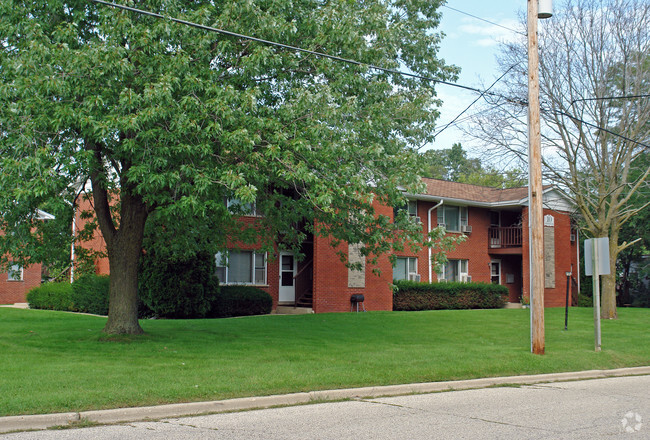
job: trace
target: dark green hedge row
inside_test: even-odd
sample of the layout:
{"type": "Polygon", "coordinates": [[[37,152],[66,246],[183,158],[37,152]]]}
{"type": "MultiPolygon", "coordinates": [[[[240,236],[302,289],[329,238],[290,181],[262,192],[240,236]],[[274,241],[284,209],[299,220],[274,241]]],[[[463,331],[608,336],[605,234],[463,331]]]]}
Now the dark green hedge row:
{"type": "Polygon", "coordinates": [[[272,308],[272,297],[266,292],[253,286],[235,285],[222,285],[216,301],[210,314],[215,317],[228,317],[258,315],[269,314],[272,308]]]}
{"type": "Polygon", "coordinates": [[[108,306],[109,276],[85,275],[72,283],[64,282],[52,283],[46,283],[30,290],[27,295],[27,300],[31,309],[43,309],[63,311],[70,311],[103,315],[108,315],[108,306]]]}
{"type": "Polygon", "coordinates": [[[458,282],[420,283],[409,281],[397,281],[393,301],[393,311],[406,311],[452,309],[479,309],[502,308],[505,304],[505,299],[508,294],[508,290],[505,286],[483,283],[462,283],[458,282]]]}
{"type": "Polygon", "coordinates": [[[72,285],[68,282],[50,282],[31,289],[27,294],[26,298],[30,308],[35,309],[40,309],[66,311],[71,311],[73,307],[72,296],[72,285]]]}

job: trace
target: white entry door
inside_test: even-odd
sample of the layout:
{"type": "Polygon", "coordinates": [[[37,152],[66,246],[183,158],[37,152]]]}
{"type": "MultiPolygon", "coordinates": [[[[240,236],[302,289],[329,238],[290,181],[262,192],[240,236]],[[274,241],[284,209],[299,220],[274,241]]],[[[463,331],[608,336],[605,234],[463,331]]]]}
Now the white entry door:
{"type": "Polygon", "coordinates": [[[494,284],[501,284],[501,260],[492,260],[490,264],[491,270],[491,283],[494,284]]]}
{"type": "Polygon", "coordinates": [[[280,273],[279,286],[279,302],[289,302],[293,303],[295,300],[295,279],[297,264],[295,256],[290,253],[281,252],[279,260],[280,268],[279,275],[280,273]]]}

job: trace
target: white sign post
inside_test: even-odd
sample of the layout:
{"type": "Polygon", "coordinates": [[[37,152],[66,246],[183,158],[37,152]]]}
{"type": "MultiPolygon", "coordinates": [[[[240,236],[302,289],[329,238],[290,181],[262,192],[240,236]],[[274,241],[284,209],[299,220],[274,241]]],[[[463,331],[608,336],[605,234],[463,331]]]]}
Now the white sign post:
{"type": "Polygon", "coordinates": [[[585,259],[585,275],[593,277],[593,295],[594,311],[595,333],[595,351],[601,351],[600,299],[600,275],[606,275],[610,274],[609,254],[609,237],[603,237],[601,238],[588,239],[584,241],[585,259]]]}

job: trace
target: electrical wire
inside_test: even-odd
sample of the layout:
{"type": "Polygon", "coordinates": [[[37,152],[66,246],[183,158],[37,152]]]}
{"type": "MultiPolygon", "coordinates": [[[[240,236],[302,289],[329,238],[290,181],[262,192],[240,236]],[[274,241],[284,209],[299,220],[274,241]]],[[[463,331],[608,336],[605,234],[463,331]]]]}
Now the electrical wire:
{"type": "Polygon", "coordinates": [[[473,18],[490,24],[507,30],[524,36],[527,36],[527,34],[523,32],[519,31],[482,18],[463,11],[454,8],[446,5],[440,5],[443,7],[454,11],[468,16],[473,18]]]}
{"type": "Polygon", "coordinates": [[[426,81],[463,89],[478,93],[483,93],[479,89],[425,76],[399,70],[386,68],[350,59],[285,44],[246,35],[212,27],[176,18],[163,16],[163,15],[139,9],[102,0],[90,0],[92,2],[160,19],[167,20],[181,24],[229,36],[243,39],[294,51],[300,52],[349,64],[366,67],[370,69],[397,75],[405,76],[426,81]]]}
{"type": "Polygon", "coordinates": [[[487,93],[493,87],[504,77],[517,65],[515,64],[509,68],[496,80],[472,102],[450,122],[447,124],[439,131],[435,134],[434,138],[443,132],[447,128],[451,125],[471,107],[487,93]]]}
{"type": "MultiPolygon", "coordinates": [[[[485,98],[486,95],[501,98],[517,105],[527,105],[527,101],[516,100],[500,94],[489,92],[489,89],[505,75],[505,73],[498,79],[487,90],[482,90],[429,77],[398,70],[385,68],[353,60],[280,43],[220,29],[176,18],[163,16],[163,15],[127,6],[113,3],[102,0],[90,0],[92,2],[160,19],[163,19],[204,30],[274,46],[299,52],[307,53],[316,56],[380,71],[387,73],[405,76],[467,90],[481,94],[468,108],[481,98],[485,98]]],[[[650,148],[650,146],[626,137],[602,127],[589,123],[569,114],[558,111],[553,112],[560,114],[590,126],[639,145],[645,148],[650,148]]],[[[587,98],[583,100],[611,99],[620,99],[618,98],[587,98]]],[[[483,21],[487,21],[479,17],[471,16],[483,21]]],[[[505,28],[514,32],[521,33],[511,29],[505,28]]],[[[644,97],[648,95],[638,95],[638,97],[644,97]]],[[[498,24],[487,22],[502,27],[498,24]]],[[[456,9],[442,5],[450,9],[456,9]]],[[[465,12],[455,10],[462,13],[465,12]]]]}
{"type": "Polygon", "coordinates": [[[631,95],[623,96],[592,98],[586,98],[578,99],[571,101],[571,106],[578,102],[586,101],[603,100],[629,99],[643,98],[647,98],[650,97],[650,94],[644,94],[640,95],[631,95]]]}
{"type": "Polygon", "coordinates": [[[624,140],[638,145],[647,149],[650,149],[650,145],[645,144],[637,141],[612,131],[608,129],[588,122],[562,111],[556,110],[541,110],[542,112],[549,113],[553,113],[558,114],[564,116],[598,130],[603,131],[614,136],[624,139],[624,140]]]}

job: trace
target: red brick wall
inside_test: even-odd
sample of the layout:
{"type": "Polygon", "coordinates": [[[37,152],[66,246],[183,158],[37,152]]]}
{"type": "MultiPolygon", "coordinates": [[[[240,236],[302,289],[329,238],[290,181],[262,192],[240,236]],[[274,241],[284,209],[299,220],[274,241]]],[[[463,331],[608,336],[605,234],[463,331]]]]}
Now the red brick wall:
{"type": "MultiPolygon", "coordinates": [[[[544,288],[544,301],[545,307],[559,307],[565,305],[566,291],[566,277],[565,272],[571,271],[571,266],[573,263],[573,271],[574,277],[577,277],[578,268],[577,253],[577,241],[573,242],[570,241],[571,228],[569,213],[544,209],[543,215],[553,215],[554,219],[555,253],[555,288],[544,288]]],[[[528,228],[528,212],[525,208],[523,237],[524,241],[523,252],[523,268],[524,276],[523,291],[526,298],[530,297],[529,265],[528,228]]]]}
{"type": "MultiPolygon", "coordinates": [[[[81,218],[82,213],[87,212],[93,212],[93,208],[90,196],[84,196],[77,198],[77,206],[74,213],[75,217],[74,222],[74,235],[78,238],[79,232],[83,230],[85,226],[90,220],[81,218]]],[[[106,244],[98,227],[94,232],[92,239],[84,241],[76,239],[75,244],[75,248],[81,248],[98,252],[106,253],[106,244]]],[[[101,275],[106,275],[110,274],[109,260],[105,257],[95,259],[95,273],[101,275]]]]}
{"type": "Polygon", "coordinates": [[[392,267],[387,256],[380,257],[377,266],[366,264],[365,277],[365,288],[348,288],[348,269],[336,253],[337,249],[347,252],[348,245],[344,244],[335,249],[330,244],[331,240],[326,237],[315,237],[314,242],[314,301],[313,308],[315,313],[338,312],[349,312],[351,307],[350,297],[354,294],[364,294],[365,310],[392,310],[392,292],[390,288],[392,281],[392,267]],[[373,273],[373,267],[377,267],[381,272],[379,276],[373,273]]]}
{"type": "Polygon", "coordinates": [[[0,273],[0,304],[9,304],[26,302],[26,295],[29,290],[40,285],[41,283],[41,264],[34,264],[25,268],[23,272],[23,281],[7,281],[8,276],[7,272],[0,273]]]}

